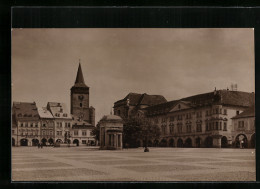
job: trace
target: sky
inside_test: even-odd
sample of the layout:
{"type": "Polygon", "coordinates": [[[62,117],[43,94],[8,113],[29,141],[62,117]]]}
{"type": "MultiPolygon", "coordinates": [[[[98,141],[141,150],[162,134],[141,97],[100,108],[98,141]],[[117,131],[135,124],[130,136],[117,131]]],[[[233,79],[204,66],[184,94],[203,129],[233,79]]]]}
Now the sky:
{"type": "Polygon", "coordinates": [[[180,29],[164,28],[160,29],[142,28],[89,28],[87,29],[12,29],[12,101],[31,102],[35,101],[38,107],[46,107],[47,102],[64,102],[70,108],[70,89],[74,84],[80,59],[85,82],[90,88],[90,105],[96,108],[96,123],[101,119],[103,115],[110,114],[114,102],[123,98],[130,92],[162,95],[169,101],[212,91],[216,89],[230,89],[231,84],[238,84],[238,91],[255,92],[254,33],[254,29],[180,29]]]}

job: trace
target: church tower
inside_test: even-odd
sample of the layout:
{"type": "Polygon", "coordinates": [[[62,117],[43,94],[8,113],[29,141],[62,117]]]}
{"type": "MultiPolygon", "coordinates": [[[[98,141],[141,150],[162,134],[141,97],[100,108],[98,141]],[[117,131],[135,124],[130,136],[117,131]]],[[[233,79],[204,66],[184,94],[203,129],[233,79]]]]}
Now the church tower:
{"type": "Polygon", "coordinates": [[[93,107],[89,107],[89,87],[85,84],[80,62],[79,65],[75,82],[74,86],[72,86],[71,91],[71,115],[72,113],[75,117],[77,119],[80,121],[86,121],[93,125],[95,124],[95,120],[93,120],[93,119],[95,112],[93,107]]]}

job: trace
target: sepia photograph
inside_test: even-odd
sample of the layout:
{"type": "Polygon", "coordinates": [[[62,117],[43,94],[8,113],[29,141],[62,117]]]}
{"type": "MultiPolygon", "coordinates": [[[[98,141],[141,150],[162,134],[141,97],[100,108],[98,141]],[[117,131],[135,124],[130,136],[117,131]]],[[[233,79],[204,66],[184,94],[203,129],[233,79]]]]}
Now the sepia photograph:
{"type": "Polygon", "coordinates": [[[256,181],[255,134],[255,65],[254,28],[67,28],[13,28],[11,34],[11,83],[12,91],[11,176],[12,182],[61,181],[84,181],[145,182],[149,181],[162,182],[209,181],[256,181]]]}

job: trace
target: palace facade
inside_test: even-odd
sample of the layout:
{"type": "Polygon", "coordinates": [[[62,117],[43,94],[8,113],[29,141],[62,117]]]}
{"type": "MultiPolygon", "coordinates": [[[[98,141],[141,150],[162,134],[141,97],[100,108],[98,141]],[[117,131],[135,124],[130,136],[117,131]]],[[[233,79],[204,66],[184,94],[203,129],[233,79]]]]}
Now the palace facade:
{"type": "Polygon", "coordinates": [[[80,63],[79,65],[75,83],[71,89],[71,93],[70,112],[65,103],[55,102],[48,102],[46,107],[38,109],[35,102],[14,102],[12,109],[12,146],[35,146],[41,143],[45,145],[57,143],[67,143],[65,144],[73,143],[77,145],[95,145],[95,137],[91,135],[91,131],[95,128],[95,110],[91,105],[89,108],[89,87],[85,84],[80,63]]]}
{"type": "MultiPolygon", "coordinates": [[[[137,106],[131,107],[134,111],[133,114],[123,115],[119,114],[118,110],[121,110],[125,105],[130,107],[131,99],[127,100],[127,103],[118,107],[118,100],[114,106],[114,114],[125,118],[133,116],[148,118],[152,124],[158,125],[161,129],[161,137],[157,139],[150,139],[148,146],[175,147],[235,147],[237,142],[241,142],[242,139],[238,140],[237,139],[241,132],[235,125],[237,118],[236,116],[241,115],[250,107],[254,106],[255,101],[255,97],[254,93],[250,93],[238,91],[222,90],[214,90],[216,91],[192,96],[172,101],[157,104],[146,107],[137,106]]],[[[246,139],[246,146],[250,147],[254,147],[252,144],[254,140],[254,127],[248,126],[249,129],[251,134],[245,135],[246,139]]],[[[142,146],[143,141],[139,141],[139,145],[142,146]]],[[[250,119],[255,120],[254,115],[250,119]]],[[[250,124],[255,123],[252,121],[247,123],[250,124]]]]}

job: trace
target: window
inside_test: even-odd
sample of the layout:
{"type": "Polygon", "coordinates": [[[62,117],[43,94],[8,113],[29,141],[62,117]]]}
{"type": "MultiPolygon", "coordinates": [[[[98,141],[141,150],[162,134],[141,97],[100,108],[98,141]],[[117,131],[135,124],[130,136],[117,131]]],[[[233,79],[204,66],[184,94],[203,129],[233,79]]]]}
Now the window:
{"type": "Polygon", "coordinates": [[[57,131],[57,135],[61,136],[62,135],[62,131],[57,131]]]}
{"type": "Polygon", "coordinates": [[[202,125],[201,124],[197,124],[196,130],[197,132],[201,132],[202,130],[202,125]]]}
{"type": "Polygon", "coordinates": [[[33,127],[33,123],[31,123],[30,126],[33,127]]]}
{"type": "Polygon", "coordinates": [[[70,123],[68,123],[68,127],[70,127],[70,123]]]}
{"type": "Polygon", "coordinates": [[[64,112],[63,117],[67,117],[67,114],[65,113],[64,112]]]}
{"type": "Polygon", "coordinates": [[[224,115],[227,115],[227,111],[228,110],[224,109],[224,115]]]}
{"type": "Polygon", "coordinates": [[[179,109],[181,109],[181,105],[179,103],[178,108],[179,109]]]}
{"type": "Polygon", "coordinates": [[[69,127],[68,126],[68,123],[66,121],[65,123],[65,128],[69,127]]]}
{"type": "Polygon", "coordinates": [[[215,112],[216,110],[216,114],[220,113],[218,112],[218,108],[216,108],[215,112]]]}
{"type": "Polygon", "coordinates": [[[174,121],[174,116],[171,116],[170,119],[170,121],[174,121]]]}
{"type": "Polygon", "coordinates": [[[23,127],[23,123],[21,123],[20,126],[23,127]]]}
{"type": "Polygon", "coordinates": [[[82,140],[82,144],[86,144],[86,140],[82,140]]]}
{"type": "Polygon", "coordinates": [[[182,125],[180,125],[182,124],[178,125],[178,133],[182,133],[182,125]]]}
{"type": "Polygon", "coordinates": [[[223,130],[226,131],[227,131],[227,123],[225,121],[224,124],[223,130]]]}
{"type": "Polygon", "coordinates": [[[216,122],[215,127],[216,130],[218,130],[218,122],[216,122]]]}
{"type": "Polygon", "coordinates": [[[78,130],[74,131],[74,135],[77,136],[78,135],[78,131],[76,131],[78,130]]]}
{"type": "Polygon", "coordinates": [[[42,131],[42,135],[46,135],[46,131],[42,131]]]}
{"type": "Polygon", "coordinates": [[[43,127],[46,127],[46,124],[44,122],[43,127]]]}
{"type": "Polygon", "coordinates": [[[206,114],[207,117],[209,115],[209,111],[207,109],[206,114]]]}
{"type": "Polygon", "coordinates": [[[239,121],[238,124],[238,128],[244,128],[244,121],[239,121]]]}
{"type": "Polygon", "coordinates": [[[82,131],[82,136],[86,136],[86,131],[82,131]]]}
{"type": "Polygon", "coordinates": [[[38,123],[35,123],[35,127],[38,127],[38,123]]]}
{"type": "Polygon", "coordinates": [[[117,111],[118,115],[120,115],[120,110],[117,111]]]}
{"type": "Polygon", "coordinates": [[[53,135],[53,131],[49,131],[50,135],[53,135]]]}
{"type": "Polygon", "coordinates": [[[28,127],[28,123],[25,123],[25,127],[28,127]]]}
{"type": "Polygon", "coordinates": [[[210,124],[206,123],[206,131],[209,131],[209,125],[210,124]]]}
{"type": "Polygon", "coordinates": [[[82,107],[82,103],[80,103],[80,107],[82,107]]]}
{"type": "Polygon", "coordinates": [[[173,134],[174,130],[174,126],[172,126],[174,125],[170,126],[170,134],[173,134]]]}
{"type": "Polygon", "coordinates": [[[222,108],[220,108],[220,114],[222,114],[222,108]]]}
{"type": "Polygon", "coordinates": [[[236,111],[236,115],[239,115],[239,111],[236,111]]]}
{"type": "Polygon", "coordinates": [[[220,122],[219,125],[219,130],[222,130],[222,122],[220,122]]]}
{"type": "Polygon", "coordinates": [[[190,124],[185,127],[187,127],[186,130],[187,128],[187,133],[190,133],[191,131],[191,125],[190,124]]]}

